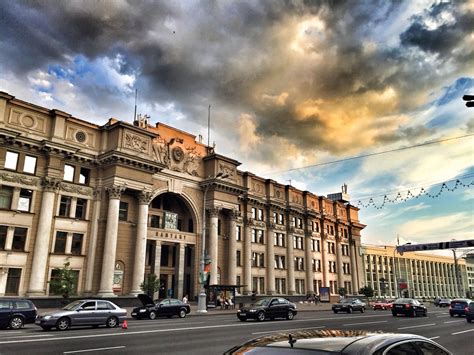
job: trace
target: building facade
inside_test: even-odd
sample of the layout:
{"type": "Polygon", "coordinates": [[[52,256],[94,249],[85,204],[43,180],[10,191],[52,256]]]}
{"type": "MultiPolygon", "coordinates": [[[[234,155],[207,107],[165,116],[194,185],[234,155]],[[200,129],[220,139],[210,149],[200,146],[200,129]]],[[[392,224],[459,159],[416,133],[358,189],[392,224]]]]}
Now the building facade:
{"type": "Polygon", "coordinates": [[[465,258],[467,274],[467,286],[469,293],[469,297],[474,298],[474,253],[470,252],[463,258],[465,258]]]}
{"type": "Polygon", "coordinates": [[[442,297],[466,297],[467,275],[466,263],[463,259],[458,260],[459,273],[456,279],[455,264],[453,258],[431,254],[427,252],[407,252],[402,255],[398,254],[394,246],[370,246],[366,245],[362,248],[365,285],[369,285],[374,289],[376,297],[388,297],[392,298],[401,297],[429,298],[442,297]]]}
{"type": "Polygon", "coordinates": [[[205,252],[210,260],[210,284],[242,285],[241,293],[300,295],[319,292],[320,287],[329,287],[334,295],[341,286],[352,292],[362,286],[362,260],[359,254],[361,231],[365,226],[358,220],[358,209],[345,201],[337,201],[238,170],[239,161],[217,154],[190,134],[160,123],[150,125],[148,117],[141,117],[131,124],[113,119],[101,126],[76,118],[65,112],[44,108],[19,100],[6,93],[0,93],[0,295],[47,296],[57,293],[49,285],[57,276],[57,269],[69,262],[75,276],[77,295],[109,296],[140,294],[140,285],[147,274],[155,273],[161,281],[160,297],[170,294],[178,298],[186,294],[192,297],[198,294],[202,234],[206,232],[205,252]]]}

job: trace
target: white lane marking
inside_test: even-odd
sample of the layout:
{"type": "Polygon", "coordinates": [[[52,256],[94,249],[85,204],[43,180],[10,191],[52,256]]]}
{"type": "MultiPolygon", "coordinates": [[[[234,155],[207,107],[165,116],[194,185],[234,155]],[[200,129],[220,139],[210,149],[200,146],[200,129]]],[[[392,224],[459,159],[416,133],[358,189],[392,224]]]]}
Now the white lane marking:
{"type": "Polygon", "coordinates": [[[431,324],[426,324],[422,325],[412,326],[397,328],[399,330],[415,328],[419,328],[424,327],[433,326],[437,324],[435,323],[429,323],[431,324]]]}
{"type": "Polygon", "coordinates": [[[88,349],[72,351],[63,352],[63,354],[81,353],[86,352],[98,351],[111,350],[125,348],[125,346],[115,346],[117,347],[100,348],[92,349],[88,349]]]}
{"type": "Polygon", "coordinates": [[[432,340],[440,338],[440,336],[434,336],[436,337],[432,337],[428,338],[428,339],[432,340]]]}
{"type": "Polygon", "coordinates": [[[321,329],[326,327],[324,326],[320,326],[318,327],[313,327],[301,328],[285,329],[269,331],[257,332],[252,333],[252,335],[263,334],[278,332],[293,331],[311,329],[321,329]]]}
{"type": "Polygon", "coordinates": [[[343,326],[349,326],[358,325],[371,324],[382,323],[386,323],[389,321],[375,321],[373,322],[367,322],[355,323],[343,324],[343,326]]]}
{"type": "Polygon", "coordinates": [[[49,334],[40,334],[38,335],[27,335],[19,337],[21,339],[26,338],[43,337],[51,337],[55,335],[49,334]]]}
{"type": "Polygon", "coordinates": [[[470,330],[458,331],[460,332],[451,333],[451,335],[455,335],[465,333],[474,331],[474,329],[468,329],[470,330]]]}
{"type": "Polygon", "coordinates": [[[11,334],[25,333],[27,332],[21,331],[8,331],[3,334],[0,335],[4,335],[7,336],[11,334]]]}
{"type": "Polygon", "coordinates": [[[440,315],[436,316],[436,318],[440,318],[447,317],[450,315],[440,315]]]}
{"type": "Polygon", "coordinates": [[[460,322],[464,322],[464,320],[455,320],[451,321],[442,322],[446,324],[460,322]]]}

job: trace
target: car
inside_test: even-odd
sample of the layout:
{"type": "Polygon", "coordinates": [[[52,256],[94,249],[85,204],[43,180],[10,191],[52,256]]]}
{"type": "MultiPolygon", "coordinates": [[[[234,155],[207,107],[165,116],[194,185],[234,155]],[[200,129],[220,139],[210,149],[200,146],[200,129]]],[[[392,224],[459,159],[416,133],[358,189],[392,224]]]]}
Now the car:
{"type": "Polygon", "coordinates": [[[378,309],[384,310],[391,309],[393,301],[391,300],[377,300],[377,301],[373,303],[373,309],[374,311],[378,309]]]}
{"type": "Polygon", "coordinates": [[[466,311],[471,300],[467,299],[455,299],[453,300],[452,300],[450,305],[449,308],[449,313],[452,318],[454,315],[463,316],[465,315],[466,311]]]}
{"type": "Polygon", "coordinates": [[[469,323],[471,323],[474,318],[474,301],[471,301],[468,306],[465,314],[466,316],[466,321],[469,323]]]}
{"type": "Polygon", "coordinates": [[[30,300],[13,298],[2,298],[0,301],[0,329],[8,328],[13,329],[20,329],[26,324],[30,323],[34,323],[37,316],[37,308],[30,300]]]}
{"type": "Polygon", "coordinates": [[[127,311],[119,307],[113,303],[106,300],[85,299],[75,301],[69,304],[60,310],[51,312],[41,315],[36,319],[35,324],[48,331],[54,327],[58,330],[63,331],[67,330],[73,326],[89,326],[98,327],[104,325],[109,328],[115,328],[127,318],[127,311]]]}
{"type": "Polygon", "coordinates": [[[335,314],[339,312],[344,312],[351,313],[354,311],[359,311],[364,314],[365,310],[366,304],[358,299],[342,299],[342,300],[335,304],[333,304],[332,309],[335,314]]]}
{"type": "Polygon", "coordinates": [[[237,312],[237,316],[240,321],[245,321],[248,319],[255,319],[259,321],[263,321],[268,318],[272,320],[276,318],[285,318],[288,320],[292,320],[297,313],[296,305],[288,300],[281,297],[270,297],[268,298],[264,298],[256,302],[255,304],[248,307],[244,307],[240,308],[237,312]]]}
{"type": "Polygon", "coordinates": [[[291,332],[283,332],[262,336],[230,349],[223,354],[229,355],[236,354],[267,354],[271,355],[290,354],[304,354],[308,353],[321,354],[338,354],[353,355],[358,354],[371,355],[406,354],[422,354],[453,355],[450,351],[433,341],[423,336],[412,334],[376,333],[354,330],[317,330],[311,329],[291,332]]]}
{"type": "Polygon", "coordinates": [[[451,303],[452,300],[448,298],[443,298],[439,300],[437,305],[440,307],[449,307],[451,303]]]}
{"type": "Polygon", "coordinates": [[[399,314],[414,317],[420,315],[427,317],[427,308],[421,303],[418,300],[409,298],[401,298],[394,301],[392,305],[392,314],[395,318],[399,314]]]}
{"type": "Polygon", "coordinates": [[[190,308],[189,304],[184,303],[178,299],[170,298],[164,299],[161,301],[153,301],[152,298],[145,294],[140,294],[136,297],[142,302],[143,307],[137,307],[133,309],[131,314],[133,318],[139,319],[146,318],[154,320],[158,317],[163,316],[170,318],[175,315],[179,316],[181,318],[185,318],[190,312],[190,308]]]}

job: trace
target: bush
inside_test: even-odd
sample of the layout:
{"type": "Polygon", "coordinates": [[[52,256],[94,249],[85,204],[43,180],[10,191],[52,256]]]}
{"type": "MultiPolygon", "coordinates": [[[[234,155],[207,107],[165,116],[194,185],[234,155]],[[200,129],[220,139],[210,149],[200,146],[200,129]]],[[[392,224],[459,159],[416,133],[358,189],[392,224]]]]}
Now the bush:
{"type": "Polygon", "coordinates": [[[159,291],[160,287],[160,281],[155,274],[148,274],[146,278],[144,280],[140,285],[141,290],[149,296],[152,297],[155,292],[159,291]]]}
{"type": "Polygon", "coordinates": [[[70,267],[70,262],[65,262],[63,268],[55,268],[54,271],[58,276],[50,281],[50,294],[61,294],[66,300],[69,296],[73,294],[76,287],[77,280],[76,277],[77,276],[70,267]]]}

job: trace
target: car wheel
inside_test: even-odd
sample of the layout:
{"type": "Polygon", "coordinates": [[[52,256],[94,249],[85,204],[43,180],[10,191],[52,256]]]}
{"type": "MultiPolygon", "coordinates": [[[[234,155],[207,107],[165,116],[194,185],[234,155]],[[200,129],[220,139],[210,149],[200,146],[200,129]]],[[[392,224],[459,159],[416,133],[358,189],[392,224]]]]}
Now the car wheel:
{"type": "Polygon", "coordinates": [[[360,311],[362,313],[366,312],[365,311],[365,309],[363,306],[360,311]]]}
{"type": "Polygon", "coordinates": [[[41,326],[42,329],[46,331],[49,331],[53,328],[50,326],[41,326]]]}
{"type": "Polygon", "coordinates": [[[472,321],[472,319],[468,318],[466,318],[466,321],[469,323],[473,322],[472,321]]]}
{"type": "Polygon", "coordinates": [[[336,314],[339,312],[335,310],[333,312],[336,314]]]}
{"type": "Polygon", "coordinates": [[[294,318],[294,314],[291,310],[289,311],[288,312],[288,313],[286,317],[287,320],[292,320],[294,318]]]}
{"type": "Polygon", "coordinates": [[[349,312],[349,314],[353,312],[352,307],[349,307],[347,311],[348,314],[349,312]]]}
{"type": "Polygon", "coordinates": [[[23,319],[19,316],[16,316],[12,317],[9,323],[9,328],[14,329],[20,329],[22,328],[24,323],[23,319]]]}
{"type": "Polygon", "coordinates": [[[181,318],[185,318],[186,316],[186,311],[183,309],[182,308],[179,312],[179,317],[181,318]]]}
{"type": "Polygon", "coordinates": [[[56,328],[61,331],[64,331],[70,328],[70,322],[69,318],[65,317],[63,317],[59,319],[56,324],[56,328]]]}
{"type": "Polygon", "coordinates": [[[106,322],[106,326],[109,328],[113,328],[117,327],[117,326],[119,323],[118,319],[115,317],[109,317],[106,322]]]}
{"type": "Polygon", "coordinates": [[[264,311],[263,313],[262,311],[258,313],[257,316],[257,320],[259,321],[263,321],[265,320],[265,316],[264,311]]]}
{"type": "Polygon", "coordinates": [[[156,315],[157,316],[155,311],[151,311],[149,314],[149,318],[152,320],[156,319],[156,315]]]}
{"type": "Polygon", "coordinates": [[[244,322],[248,319],[244,318],[240,318],[238,319],[242,322],[244,322]]]}

